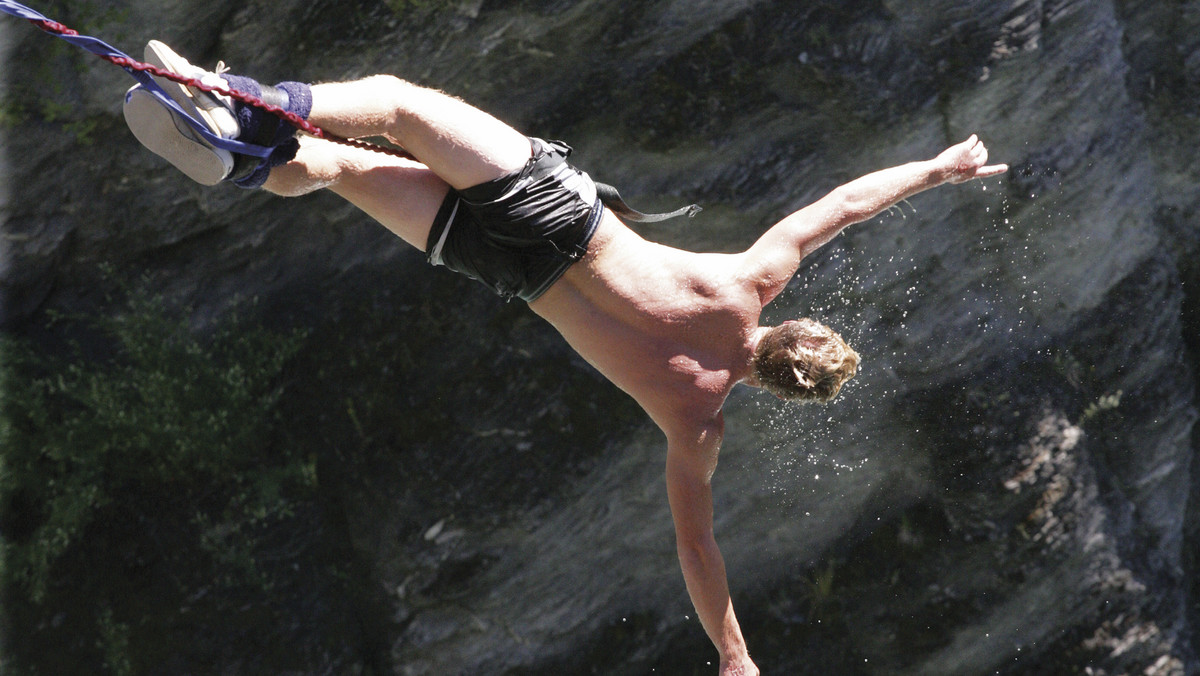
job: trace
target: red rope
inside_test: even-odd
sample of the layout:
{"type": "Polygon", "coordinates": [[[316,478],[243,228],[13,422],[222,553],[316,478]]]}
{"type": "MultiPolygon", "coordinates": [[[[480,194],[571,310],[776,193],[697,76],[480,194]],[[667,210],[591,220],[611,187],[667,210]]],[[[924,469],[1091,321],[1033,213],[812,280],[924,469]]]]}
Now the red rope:
{"type": "MultiPolygon", "coordinates": [[[[128,58],[97,54],[103,59],[123,68],[146,72],[165,79],[210,93],[222,94],[240,102],[253,106],[275,115],[299,129],[315,137],[354,147],[408,159],[414,159],[412,155],[406,151],[382,146],[354,139],[349,139],[335,135],[320,128],[302,117],[250,95],[239,91],[204,83],[198,79],[182,76],[147,63],[128,58]]],[[[46,32],[71,36],[79,36],[78,32],[60,23],[50,20],[29,19],[30,21],[46,32]]]]}

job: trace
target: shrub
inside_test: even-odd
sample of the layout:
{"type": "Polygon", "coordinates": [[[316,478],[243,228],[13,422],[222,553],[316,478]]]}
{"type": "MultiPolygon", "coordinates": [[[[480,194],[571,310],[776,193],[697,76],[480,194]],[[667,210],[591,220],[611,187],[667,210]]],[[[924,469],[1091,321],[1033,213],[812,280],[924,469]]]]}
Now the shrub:
{"type": "MultiPolygon", "coordinates": [[[[315,484],[314,460],[298,457],[270,443],[281,387],[282,368],[304,341],[300,333],[278,334],[231,319],[201,338],[189,330],[186,320],[169,318],[161,301],[136,291],[115,315],[66,322],[94,338],[86,350],[75,342],[64,357],[47,355],[31,344],[6,337],[0,345],[4,379],[0,421],[0,494],[3,498],[3,578],[8,586],[16,585],[35,604],[43,598],[55,562],[82,538],[98,513],[116,507],[121,514],[153,511],[155,501],[168,500],[183,508],[204,535],[196,545],[205,551],[245,545],[245,540],[227,536],[287,513],[290,495],[315,484]],[[103,358],[87,357],[97,351],[108,354],[103,358]],[[156,496],[138,503],[137,496],[156,496]]],[[[240,558],[227,550],[218,557],[240,558]]]]}

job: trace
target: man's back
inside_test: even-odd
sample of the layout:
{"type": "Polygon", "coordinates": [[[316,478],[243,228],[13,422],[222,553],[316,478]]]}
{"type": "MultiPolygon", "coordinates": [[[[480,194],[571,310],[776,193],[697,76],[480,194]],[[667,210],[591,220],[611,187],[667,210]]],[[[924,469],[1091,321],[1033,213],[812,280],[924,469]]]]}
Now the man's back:
{"type": "Polygon", "coordinates": [[[706,422],[715,418],[733,385],[748,375],[761,303],[755,284],[742,273],[742,255],[690,253],[644,240],[611,215],[606,215],[591,243],[587,256],[530,307],[550,322],[579,353],[618,386],[635,398],[663,429],[706,422]]]}

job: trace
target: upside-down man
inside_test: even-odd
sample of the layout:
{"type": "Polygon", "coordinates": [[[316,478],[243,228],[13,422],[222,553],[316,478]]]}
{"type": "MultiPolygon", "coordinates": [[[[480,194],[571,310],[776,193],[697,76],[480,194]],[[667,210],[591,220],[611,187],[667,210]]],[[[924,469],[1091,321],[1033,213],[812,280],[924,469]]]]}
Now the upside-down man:
{"type": "Polygon", "coordinates": [[[724,428],[722,406],[733,387],[739,383],[765,389],[784,399],[828,401],[856,371],[860,357],[831,329],[806,318],[769,328],[758,325],[761,311],[784,289],[804,258],[849,225],[866,220],[911,195],[941,185],[1001,174],[1007,166],[986,164],[987,150],[974,136],[929,159],[875,172],[846,184],[774,225],[747,250],[736,254],[693,253],[650,242],[633,233],[601,200],[590,177],[567,163],[568,146],[526,137],[493,117],[450,96],[384,74],[352,82],[311,85],[288,82],[269,88],[247,78],[197,69],[160,42],[148,44],[146,60],[180,74],[264,98],[330,132],[346,138],[387,137],[415,157],[413,161],[306,136],[295,139],[292,128],[261,109],[163,79],[161,84],[181,106],[222,136],[278,147],[267,161],[237,156],[210,146],[138,86],[126,93],[125,116],[138,140],[198,182],[211,185],[224,180],[290,197],[325,188],[339,194],[438,264],[478,279],[506,298],[518,297],[555,328],[580,355],[638,402],[667,438],[666,477],[678,553],[689,594],[703,625],[720,654],[720,674],[756,674],[732,606],[723,561],[714,538],[711,484],[724,428]]]}

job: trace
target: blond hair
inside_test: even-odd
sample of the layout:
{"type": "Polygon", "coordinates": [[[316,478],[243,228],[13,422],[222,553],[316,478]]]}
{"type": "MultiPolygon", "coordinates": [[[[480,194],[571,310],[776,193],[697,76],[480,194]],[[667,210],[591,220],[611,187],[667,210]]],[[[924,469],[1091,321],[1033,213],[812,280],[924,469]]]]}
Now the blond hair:
{"type": "Polygon", "coordinates": [[[804,401],[827,402],[836,396],[844,383],[856,374],[859,361],[859,354],[848,346],[836,332],[819,322],[805,318],[771,328],[761,339],[756,349],[753,362],[754,375],[762,387],[782,399],[804,401]]]}

